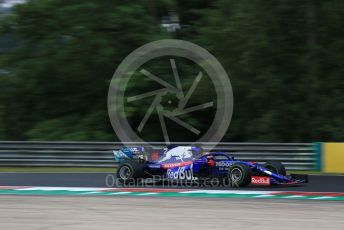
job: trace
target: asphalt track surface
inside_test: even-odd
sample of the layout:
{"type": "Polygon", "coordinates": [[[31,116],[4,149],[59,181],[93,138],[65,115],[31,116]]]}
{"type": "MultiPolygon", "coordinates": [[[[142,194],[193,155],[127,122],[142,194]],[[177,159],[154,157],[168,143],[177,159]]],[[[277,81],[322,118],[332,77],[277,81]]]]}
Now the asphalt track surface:
{"type": "Polygon", "coordinates": [[[342,230],[344,225],[344,204],[333,202],[309,201],[299,201],[295,202],[276,200],[265,201],[256,199],[245,200],[241,199],[196,199],[186,199],[169,197],[168,199],[147,197],[142,198],[124,197],[84,197],[56,196],[5,196],[0,196],[0,229],[41,230],[55,230],[59,229],[72,230],[127,229],[153,230],[158,229],[195,229],[199,230],[206,229],[218,230],[227,229],[259,229],[272,230],[299,229],[308,230],[327,229],[342,230]]]}
{"type": "MultiPolygon", "coordinates": [[[[105,173],[0,173],[0,186],[41,186],[64,187],[116,187],[113,174],[105,173]]],[[[284,191],[297,191],[320,192],[344,192],[344,176],[331,176],[309,175],[309,183],[301,186],[265,187],[256,187],[253,189],[284,191]]],[[[223,187],[207,187],[207,189],[227,189],[223,187]]],[[[174,185],[174,186],[168,188],[184,188],[179,186],[174,185]]],[[[168,187],[168,185],[160,185],[156,187],[168,187]]],[[[230,189],[241,189],[239,188],[227,188],[230,189]]],[[[196,189],[199,187],[191,187],[196,189]]],[[[244,189],[250,189],[249,187],[244,189]]]]}
{"type": "MultiPolygon", "coordinates": [[[[256,228],[268,230],[302,229],[307,230],[327,229],[342,230],[344,225],[344,206],[342,202],[319,200],[304,200],[213,198],[166,197],[102,196],[83,195],[79,196],[61,195],[56,196],[32,195],[0,195],[0,229],[41,230],[55,230],[59,229],[74,230],[113,229],[138,229],[143,230],[168,229],[211,229],[215,230],[226,229],[247,229],[256,228]]],[[[100,173],[0,173],[0,186],[41,186],[64,187],[108,187],[106,178],[114,178],[114,174],[100,173]]],[[[270,190],[328,192],[344,192],[344,177],[338,176],[309,176],[310,183],[304,186],[275,188],[252,188],[256,190],[270,190]]],[[[205,189],[227,189],[223,187],[208,187],[205,189]]],[[[232,190],[237,188],[227,188],[232,190]]]]}

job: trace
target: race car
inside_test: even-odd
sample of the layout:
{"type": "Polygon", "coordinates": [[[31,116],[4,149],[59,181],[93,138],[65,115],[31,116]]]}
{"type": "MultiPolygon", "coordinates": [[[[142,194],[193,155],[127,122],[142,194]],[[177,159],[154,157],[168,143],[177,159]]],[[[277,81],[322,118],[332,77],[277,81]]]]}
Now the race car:
{"type": "Polygon", "coordinates": [[[248,162],[237,160],[229,153],[221,152],[205,152],[202,148],[194,146],[171,146],[164,149],[160,157],[154,160],[149,159],[152,150],[144,147],[123,147],[118,151],[114,151],[115,159],[120,163],[117,172],[117,177],[122,183],[126,183],[146,178],[160,178],[164,180],[191,181],[206,181],[206,179],[212,179],[216,178],[220,181],[228,181],[230,185],[238,187],[243,187],[251,185],[294,185],[308,182],[308,175],[295,174],[287,175],[286,170],[282,163],[275,161],[269,161],[263,164],[252,162],[248,162]]]}

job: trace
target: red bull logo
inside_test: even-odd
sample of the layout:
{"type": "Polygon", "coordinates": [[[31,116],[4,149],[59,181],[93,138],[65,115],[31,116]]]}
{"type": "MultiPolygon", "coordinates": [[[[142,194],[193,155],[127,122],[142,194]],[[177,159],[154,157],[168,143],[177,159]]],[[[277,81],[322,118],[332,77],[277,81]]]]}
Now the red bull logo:
{"type": "Polygon", "coordinates": [[[184,180],[193,180],[195,179],[193,175],[193,166],[191,163],[190,167],[180,167],[176,169],[178,170],[168,169],[167,172],[167,177],[168,179],[172,179],[177,180],[177,179],[184,180]]]}
{"type": "Polygon", "coordinates": [[[270,185],[270,177],[260,176],[252,176],[251,179],[251,184],[256,185],[270,185]]]}

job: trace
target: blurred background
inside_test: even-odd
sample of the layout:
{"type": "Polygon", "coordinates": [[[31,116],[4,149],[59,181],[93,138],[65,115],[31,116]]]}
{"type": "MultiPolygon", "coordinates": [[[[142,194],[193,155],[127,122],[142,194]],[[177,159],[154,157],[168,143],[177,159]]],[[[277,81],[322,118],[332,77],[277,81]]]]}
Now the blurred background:
{"type": "MultiPolygon", "coordinates": [[[[112,75],[122,60],[131,52],[145,43],[165,38],[182,39],[196,43],[212,53],[230,74],[234,95],[234,112],[231,125],[223,141],[313,142],[318,141],[343,141],[344,109],[344,1],[338,0],[189,0],[37,0],[0,0],[0,140],[21,140],[118,141],[110,124],[107,111],[107,92],[112,75]]],[[[146,112],[138,107],[132,107],[128,116],[131,120],[140,120],[146,112]]],[[[202,115],[202,121],[195,125],[201,129],[209,126],[206,121],[211,121],[214,114],[202,115]]],[[[201,84],[199,99],[206,98],[213,93],[207,91],[207,84],[201,84]]],[[[157,141],[156,129],[152,126],[144,131],[146,136],[157,141]]],[[[137,81],[134,86],[141,89],[147,87],[147,81],[137,81]]]]}

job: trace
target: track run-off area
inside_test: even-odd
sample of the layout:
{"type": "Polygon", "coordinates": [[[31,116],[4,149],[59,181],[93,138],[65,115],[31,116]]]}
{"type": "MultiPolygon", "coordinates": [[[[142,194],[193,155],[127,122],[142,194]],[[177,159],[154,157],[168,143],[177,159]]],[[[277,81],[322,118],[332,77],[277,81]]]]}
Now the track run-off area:
{"type": "Polygon", "coordinates": [[[342,230],[344,225],[344,205],[340,202],[309,200],[255,199],[191,198],[170,197],[168,199],[163,197],[139,196],[134,197],[122,196],[24,196],[0,195],[0,229],[41,230],[88,230],[111,229],[141,230],[182,229],[212,230],[257,228],[267,230],[292,230],[296,229],[311,230],[321,230],[325,229],[342,230]]]}

